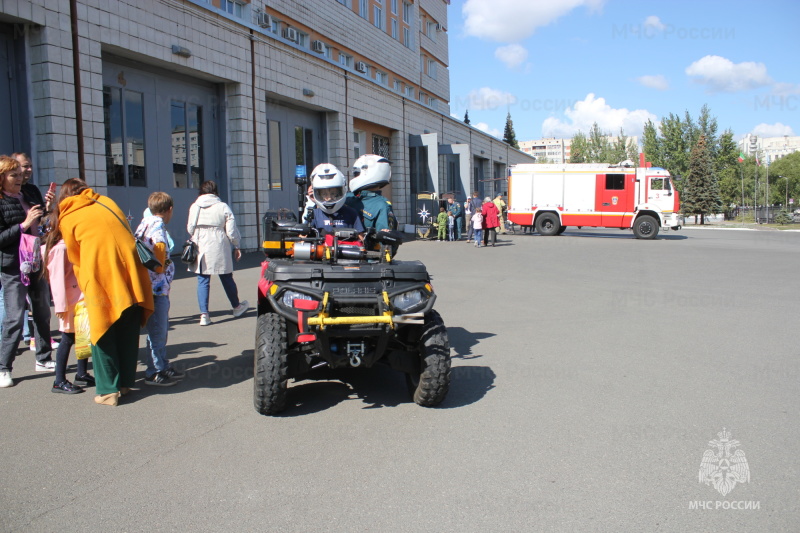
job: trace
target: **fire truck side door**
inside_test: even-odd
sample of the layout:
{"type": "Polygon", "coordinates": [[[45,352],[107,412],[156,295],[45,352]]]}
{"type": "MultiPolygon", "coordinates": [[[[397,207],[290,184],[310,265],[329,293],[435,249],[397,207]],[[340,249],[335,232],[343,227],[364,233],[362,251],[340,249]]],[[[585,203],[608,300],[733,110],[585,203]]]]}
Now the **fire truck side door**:
{"type": "Polygon", "coordinates": [[[607,227],[623,227],[623,214],[631,211],[630,204],[633,193],[633,177],[622,173],[596,174],[596,187],[595,210],[601,214],[600,226],[607,227]]]}

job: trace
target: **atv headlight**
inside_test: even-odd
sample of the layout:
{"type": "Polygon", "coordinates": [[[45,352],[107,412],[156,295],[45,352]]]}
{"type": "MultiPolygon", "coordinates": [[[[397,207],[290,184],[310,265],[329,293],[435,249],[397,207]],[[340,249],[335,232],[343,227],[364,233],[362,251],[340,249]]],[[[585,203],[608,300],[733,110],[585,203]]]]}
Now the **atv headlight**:
{"type": "Polygon", "coordinates": [[[281,298],[282,304],[290,308],[294,308],[293,302],[295,299],[310,300],[314,299],[310,296],[300,292],[291,290],[286,290],[283,294],[281,298]]]}
{"type": "Polygon", "coordinates": [[[420,310],[424,308],[428,298],[428,295],[421,290],[417,289],[402,293],[392,298],[392,305],[397,313],[402,314],[412,313],[420,310]]]}

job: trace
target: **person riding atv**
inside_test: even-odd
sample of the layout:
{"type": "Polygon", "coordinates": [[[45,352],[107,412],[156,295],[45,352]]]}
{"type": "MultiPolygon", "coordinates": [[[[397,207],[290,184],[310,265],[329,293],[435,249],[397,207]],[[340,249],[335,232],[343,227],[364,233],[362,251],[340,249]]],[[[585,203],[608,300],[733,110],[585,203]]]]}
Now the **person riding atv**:
{"type": "Polygon", "coordinates": [[[340,200],[347,193],[347,183],[337,168],[327,164],[316,167],[312,175],[316,208],[312,224],[295,222],[294,217],[281,219],[268,212],[264,218],[264,249],[267,256],[259,283],[258,317],[254,363],[254,407],[260,414],[276,415],[286,408],[288,379],[308,379],[315,369],[370,368],[381,363],[404,373],[412,400],[423,406],[436,406],[445,399],[450,383],[450,352],[447,330],[441,317],[433,308],[436,298],[427,269],[420,261],[395,261],[393,251],[403,241],[397,232],[369,229],[367,233],[377,249],[365,248],[358,237],[362,229],[338,224],[348,213],[341,214],[340,200]]]}

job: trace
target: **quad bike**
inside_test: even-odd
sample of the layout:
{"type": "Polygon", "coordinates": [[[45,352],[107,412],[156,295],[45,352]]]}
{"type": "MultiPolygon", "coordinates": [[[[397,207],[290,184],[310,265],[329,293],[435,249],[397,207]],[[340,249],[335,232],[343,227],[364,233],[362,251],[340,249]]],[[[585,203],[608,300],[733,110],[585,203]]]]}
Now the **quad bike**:
{"type": "Polygon", "coordinates": [[[422,406],[434,406],[443,401],[449,389],[451,360],[447,330],[441,316],[432,308],[436,299],[427,270],[420,261],[396,261],[393,257],[402,240],[396,232],[370,232],[365,240],[366,245],[348,244],[358,240],[355,229],[339,228],[326,238],[316,235],[312,227],[290,220],[281,220],[267,213],[264,219],[264,249],[267,256],[259,283],[258,317],[254,363],[254,407],[262,415],[276,415],[285,409],[288,379],[306,379],[315,369],[369,368],[382,363],[405,374],[408,390],[414,402],[422,406]]]}

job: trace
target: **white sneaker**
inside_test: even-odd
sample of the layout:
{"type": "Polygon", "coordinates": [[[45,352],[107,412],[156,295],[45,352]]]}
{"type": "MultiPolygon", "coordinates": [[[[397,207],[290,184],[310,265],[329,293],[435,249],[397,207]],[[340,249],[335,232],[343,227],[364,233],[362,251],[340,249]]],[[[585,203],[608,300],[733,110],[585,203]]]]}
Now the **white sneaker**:
{"type": "Polygon", "coordinates": [[[246,300],[240,302],[239,306],[233,309],[233,313],[234,317],[239,317],[246,312],[249,308],[249,302],[246,300]]]}
{"type": "Polygon", "coordinates": [[[5,388],[12,387],[14,384],[11,375],[11,371],[0,371],[0,388],[5,388]]]}
{"type": "Polygon", "coordinates": [[[35,362],[35,371],[40,372],[53,372],[55,369],[55,361],[51,360],[43,362],[35,362]]]}
{"type": "Polygon", "coordinates": [[[200,325],[203,326],[207,326],[211,324],[212,323],[208,314],[203,312],[200,316],[200,325]]]}

